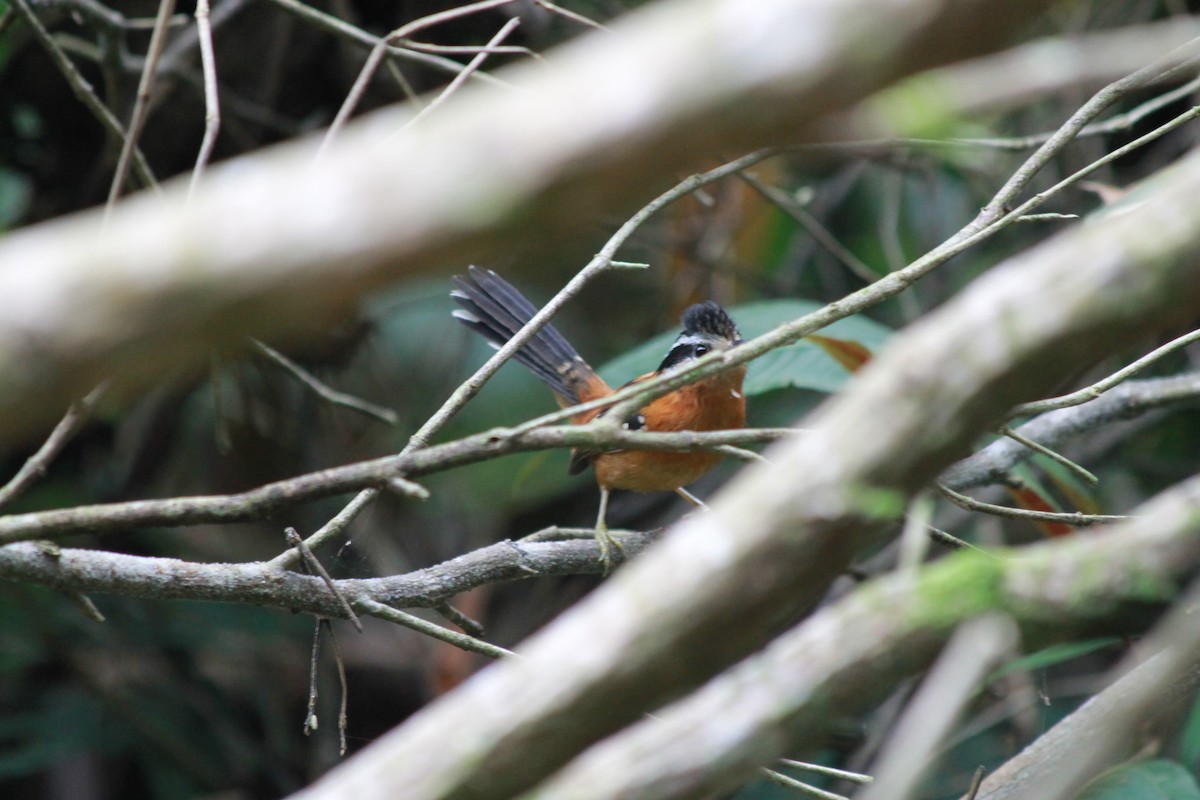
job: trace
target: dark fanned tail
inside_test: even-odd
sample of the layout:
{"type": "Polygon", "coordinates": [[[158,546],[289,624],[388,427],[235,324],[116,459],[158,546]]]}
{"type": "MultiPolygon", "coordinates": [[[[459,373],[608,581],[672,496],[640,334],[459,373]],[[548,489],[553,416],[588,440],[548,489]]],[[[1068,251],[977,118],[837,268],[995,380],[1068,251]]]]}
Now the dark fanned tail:
{"type": "MultiPolygon", "coordinates": [[[[455,317],[497,347],[503,346],[536,314],[537,308],[514,287],[494,272],[471,266],[467,277],[456,276],[452,279],[457,288],[450,295],[462,309],[452,313],[455,317]]],[[[569,406],[578,403],[588,391],[590,381],[600,380],[562,335],[551,325],[547,324],[528,342],[517,351],[514,357],[548,385],[569,406]]]]}

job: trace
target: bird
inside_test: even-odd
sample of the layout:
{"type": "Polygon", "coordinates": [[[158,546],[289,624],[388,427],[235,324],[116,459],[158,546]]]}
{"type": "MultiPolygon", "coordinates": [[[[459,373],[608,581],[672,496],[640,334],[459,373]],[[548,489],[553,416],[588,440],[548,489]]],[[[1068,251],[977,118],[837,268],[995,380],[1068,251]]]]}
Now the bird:
{"type": "MultiPolygon", "coordinates": [[[[606,517],[609,495],[615,489],[643,492],[674,492],[695,505],[703,505],[684,488],[709,471],[722,459],[720,454],[709,451],[681,452],[576,448],[572,453],[568,473],[577,474],[591,465],[601,494],[595,530],[605,574],[613,567],[615,553],[624,554],[620,544],[608,531],[606,517]]],[[[736,365],[660,396],[621,423],[624,429],[660,432],[725,430],[745,427],[746,403],[743,388],[745,365],[736,365]]],[[[493,271],[471,266],[467,276],[454,276],[451,297],[461,307],[452,312],[454,317],[498,348],[507,343],[537,312],[537,308],[516,288],[493,271]]],[[[560,407],[569,407],[608,396],[615,393],[557,329],[547,323],[513,356],[551,389],[560,407]]],[[[682,329],[656,371],[636,377],[620,388],[635,385],[685,365],[711,352],[725,352],[743,342],[739,329],[725,309],[714,301],[689,306],[681,316],[682,329]]],[[[575,424],[584,424],[605,413],[608,409],[592,409],[573,416],[575,424]]]]}

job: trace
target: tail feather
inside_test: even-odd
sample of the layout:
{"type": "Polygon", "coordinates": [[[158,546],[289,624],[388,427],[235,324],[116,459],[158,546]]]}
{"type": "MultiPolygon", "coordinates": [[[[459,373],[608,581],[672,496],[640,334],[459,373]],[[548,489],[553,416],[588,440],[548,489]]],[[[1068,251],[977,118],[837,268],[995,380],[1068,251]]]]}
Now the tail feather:
{"type": "MultiPolygon", "coordinates": [[[[450,295],[462,309],[452,313],[455,317],[497,347],[503,346],[536,314],[537,308],[514,287],[494,272],[471,266],[467,277],[454,276],[455,289],[450,295]]],[[[551,325],[547,324],[528,342],[517,351],[514,357],[548,385],[567,404],[577,404],[595,374],[562,335],[551,325]]]]}

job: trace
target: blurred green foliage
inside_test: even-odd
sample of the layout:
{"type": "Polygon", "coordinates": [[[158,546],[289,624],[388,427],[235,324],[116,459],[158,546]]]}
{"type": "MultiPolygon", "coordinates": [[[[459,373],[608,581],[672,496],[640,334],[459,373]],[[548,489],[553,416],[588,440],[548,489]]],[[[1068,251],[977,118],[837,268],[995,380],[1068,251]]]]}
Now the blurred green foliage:
{"type": "Polygon", "coordinates": [[[1168,760],[1157,759],[1138,762],[1114,768],[1096,779],[1077,796],[1080,800],[1200,800],[1200,789],[1194,775],[1182,765],[1168,760]]]}

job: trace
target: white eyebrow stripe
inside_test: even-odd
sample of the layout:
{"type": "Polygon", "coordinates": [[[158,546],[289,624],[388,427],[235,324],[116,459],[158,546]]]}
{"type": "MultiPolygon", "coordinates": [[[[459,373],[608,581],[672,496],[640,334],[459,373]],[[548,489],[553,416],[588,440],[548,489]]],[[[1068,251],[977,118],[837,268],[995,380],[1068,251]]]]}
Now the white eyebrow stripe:
{"type": "Polygon", "coordinates": [[[712,337],[696,334],[680,334],[672,346],[671,351],[682,345],[693,345],[708,343],[712,337]]]}

